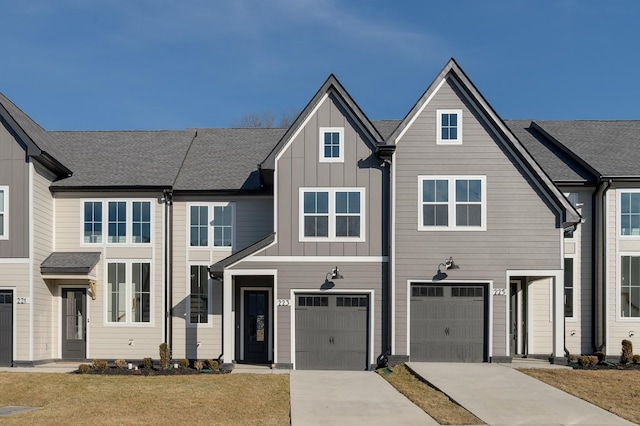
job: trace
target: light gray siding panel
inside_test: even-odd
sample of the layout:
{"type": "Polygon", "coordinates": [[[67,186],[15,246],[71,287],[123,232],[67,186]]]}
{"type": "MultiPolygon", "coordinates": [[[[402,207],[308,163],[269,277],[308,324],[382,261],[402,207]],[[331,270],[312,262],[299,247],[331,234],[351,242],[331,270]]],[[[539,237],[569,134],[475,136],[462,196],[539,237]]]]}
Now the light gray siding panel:
{"type": "MultiPolygon", "coordinates": [[[[396,237],[396,352],[403,355],[407,348],[406,311],[408,280],[431,279],[437,271],[438,263],[452,256],[462,269],[450,272],[447,281],[466,280],[491,281],[494,288],[508,288],[506,281],[506,270],[561,270],[561,232],[558,215],[523,169],[501,144],[484,120],[449,81],[440,89],[399,142],[394,160],[396,171],[396,208],[395,215],[396,237]],[[418,179],[419,175],[441,175],[450,176],[479,175],[486,176],[487,212],[486,231],[418,231],[418,179]],[[436,125],[437,109],[462,109],[463,119],[463,145],[436,145],[436,125]]],[[[493,356],[506,354],[505,297],[493,297],[493,356]]]]}
{"type": "Polygon", "coordinates": [[[0,186],[9,186],[9,240],[0,240],[0,258],[26,258],[29,254],[29,228],[28,224],[29,198],[29,165],[26,159],[25,149],[18,143],[13,132],[8,129],[4,122],[0,122],[0,160],[0,186]]]}

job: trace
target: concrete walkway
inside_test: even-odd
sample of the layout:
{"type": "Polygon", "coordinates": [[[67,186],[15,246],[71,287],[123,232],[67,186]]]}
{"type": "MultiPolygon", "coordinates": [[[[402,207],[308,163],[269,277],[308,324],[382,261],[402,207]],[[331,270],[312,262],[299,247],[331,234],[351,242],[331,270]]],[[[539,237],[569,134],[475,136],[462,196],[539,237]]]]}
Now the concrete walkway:
{"type": "Polygon", "coordinates": [[[54,362],[45,364],[37,365],[33,367],[0,367],[0,372],[10,372],[33,373],[70,373],[77,370],[78,366],[82,362],[54,362]]]}
{"type": "Polygon", "coordinates": [[[308,425],[437,425],[439,424],[397,391],[375,372],[327,371],[305,371],[295,370],[290,372],[291,416],[291,424],[295,426],[308,425]]]}
{"type": "Polygon", "coordinates": [[[411,362],[406,365],[417,374],[491,426],[508,425],[633,425],[633,424],[600,408],[543,383],[505,365],[482,363],[425,363],[411,362]]]}

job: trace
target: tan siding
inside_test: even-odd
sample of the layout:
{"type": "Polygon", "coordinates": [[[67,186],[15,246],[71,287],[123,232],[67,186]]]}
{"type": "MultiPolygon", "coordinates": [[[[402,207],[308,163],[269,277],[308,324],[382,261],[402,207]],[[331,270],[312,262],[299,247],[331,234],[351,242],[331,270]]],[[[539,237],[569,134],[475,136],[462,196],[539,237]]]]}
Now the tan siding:
{"type": "Polygon", "coordinates": [[[527,329],[529,338],[528,353],[533,354],[544,355],[552,353],[553,333],[553,324],[551,320],[551,309],[552,283],[552,279],[542,279],[528,282],[528,320],[527,329]]]}
{"type": "MultiPolygon", "coordinates": [[[[521,168],[502,146],[497,137],[485,124],[483,119],[449,81],[442,86],[398,143],[394,161],[396,173],[395,191],[396,205],[395,217],[396,233],[396,352],[403,355],[407,348],[406,285],[408,280],[431,279],[437,271],[438,264],[451,255],[462,268],[450,273],[448,280],[492,281],[494,288],[508,288],[505,270],[561,270],[561,231],[558,226],[557,213],[548,206],[539,191],[521,168]],[[487,205],[486,231],[418,231],[418,179],[419,175],[486,175],[487,205]],[[445,108],[462,109],[463,119],[463,145],[436,145],[436,110],[445,108]]],[[[493,312],[493,356],[507,355],[506,341],[507,325],[505,321],[506,298],[494,297],[493,312]]]]}

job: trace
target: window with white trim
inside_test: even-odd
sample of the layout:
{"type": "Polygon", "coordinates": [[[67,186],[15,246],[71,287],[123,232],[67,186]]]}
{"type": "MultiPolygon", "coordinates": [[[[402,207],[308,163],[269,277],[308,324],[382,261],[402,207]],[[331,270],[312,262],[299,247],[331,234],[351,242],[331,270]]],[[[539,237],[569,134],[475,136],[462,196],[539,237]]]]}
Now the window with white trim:
{"type": "Polygon", "coordinates": [[[437,110],[437,144],[462,144],[462,110],[458,109],[448,109],[444,110],[437,110]]]}
{"type": "Polygon", "coordinates": [[[445,176],[419,176],[418,184],[419,188],[419,215],[418,230],[486,230],[486,176],[461,176],[457,177],[445,176]]]}
{"type": "Polygon", "coordinates": [[[208,203],[208,204],[189,205],[189,238],[191,247],[204,247],[226,249],[232,248],[234,244],[235,232],[235,203],[208,203]]]}
{"type": "Polygon", "coordinates": [[[210,279],[207,265],[190,265],[190,286],[189,321],[191,324],[208,323],[210,307],[210,279]]]}
{"type": "Polygon", "coordinates": [[[564,314],[565,318],[573,318],[574,306],[574,258],[565,258],[564,261],[564,314]]]}
{"type": "Polygon", "coordinates": [[[344,128],[340,127],[331,128],[321,127],[319,136],[320,142],[319,146],[320,152],[319,154],[320,162],[342,162],[344,159],[344,128]]]}
{"type": "Polygon", "coordinates": [[[148,201],[98,200],[85,200],[82,206],[83,223],[82,240],[83,244],[100,244],[104,243],[111,244],[150,244],[152,231],[152,203],[148,201]],[[104,224],[106,217],[106,240],[104,236],[104,224]]]}
{"type": "Polygon", "coordinates": [[[7,186],[0,186],[0,239],[8,239],[8,232],[9,228],[8,221],[8,201],[9,191],[7,186]]]}
{"type": "Polygon", "coordinates": [[[629,192],[622,192],[620,195],[620,236],[640,236],[640,192],[631,191],[629,192]]]}
{"type": "Polygon", "coordinates": [[[300,188],[300,225],[299,236],[301,241],[364,241],[364,189],[358,188],[300,188]]]}
{"type": "Polygon", "coordinates": [[[621,278],[620,289],[620,316],[624,318],[640,318],[640,256],[621,256],[621,270],[620,274],[621,278]]]}
{"type": "Polygon", "coordinates": [[[149,323],[151,319],[151,265],[147,262],[108,262],[107,267],[107,301],[106,308],[107,322],[124,324],[129,323],[149,323]]]}

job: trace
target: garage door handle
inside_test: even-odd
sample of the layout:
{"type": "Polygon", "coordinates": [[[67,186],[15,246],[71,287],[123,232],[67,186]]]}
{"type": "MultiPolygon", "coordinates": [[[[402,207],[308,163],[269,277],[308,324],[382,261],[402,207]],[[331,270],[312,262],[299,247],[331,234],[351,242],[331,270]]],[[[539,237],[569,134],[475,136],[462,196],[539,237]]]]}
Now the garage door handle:
{"type": "Polygon", "coordinates": [[[329,339],[329,343],[332,344],[334,344],[334,336],[331,336],[329,339]]]}
{"type": "Polygon", "coordinates": [[[446,335],[448,336],[450,332],[449,329],[449,327],[446,327],[445,330],[445,335],[446,335]]]}

